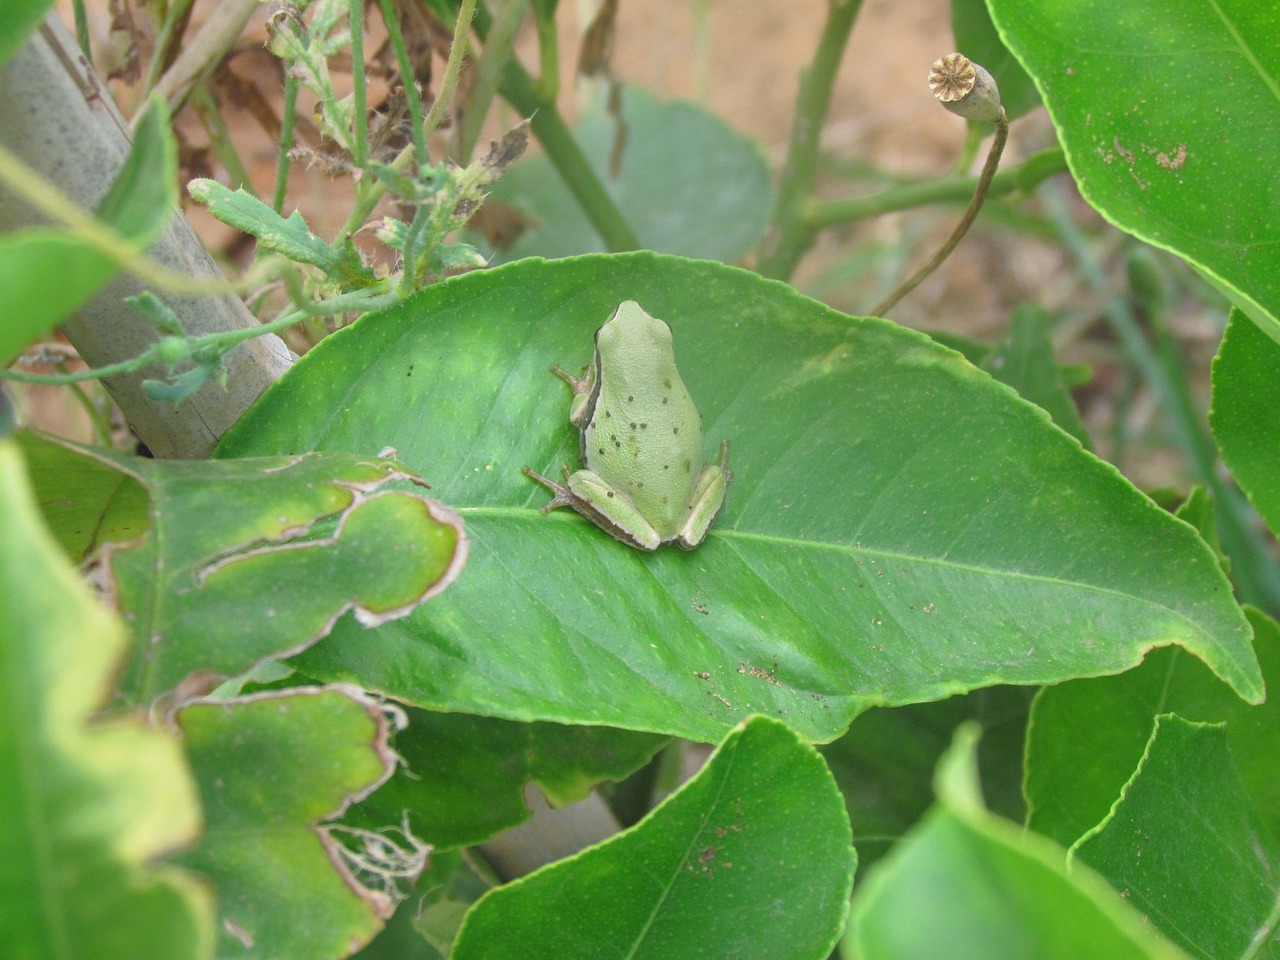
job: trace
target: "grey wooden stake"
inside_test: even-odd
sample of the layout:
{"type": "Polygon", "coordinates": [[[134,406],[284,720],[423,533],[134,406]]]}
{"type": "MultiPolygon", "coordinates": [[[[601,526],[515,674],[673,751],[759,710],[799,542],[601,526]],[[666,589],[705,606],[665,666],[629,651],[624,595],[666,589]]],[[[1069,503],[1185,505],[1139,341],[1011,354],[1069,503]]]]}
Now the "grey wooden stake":
{"type": "MultiPolygon", "coordinates": [[[[56,15],[50,15],[28,43],[0,69],[0,143],[52,182],[80,206],[91,211],[108,190],[129,149],[130,127],[56,15]]],[[[150,399],[140,382],[165,375],[157,368],[108,379],[105,386],[138,436],[157,457],[187,459],[207,458],[224,432],[295,359],[281,339],[270,335],[252,339],[231,350],[224,359],[228,373],[226,388],[211,380],[180,405],[150,399]]],[[[87,364],[94,368],[135,357],[160,336],[154,325],[127,306],[122,299],[145,289],[135,277],[125,274],[108,284],[62,325],[65,334],[87,364]]],[[[235,295],[180,297],[154,290],[177,314],[190,335],[251,328],[259,324],[235,295]]],[[[221,274],[185,217],[178,212],[148,256],[170,269],[194,277],[216,278],[221,274]]],[[[22,200],[0,185],[0,231],[10,231],[47,222],[22,200]]]]}

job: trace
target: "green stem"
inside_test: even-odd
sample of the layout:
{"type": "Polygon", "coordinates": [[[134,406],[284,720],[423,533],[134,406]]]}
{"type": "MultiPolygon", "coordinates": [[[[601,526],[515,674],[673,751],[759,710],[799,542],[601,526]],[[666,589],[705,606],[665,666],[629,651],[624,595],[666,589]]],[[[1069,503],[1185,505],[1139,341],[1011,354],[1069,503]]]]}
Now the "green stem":
{"type": "Polygon", "coordinates": [[[83,0],[73,0],[73,14],[78,45],[87,62],[92,63],[92,58],[86,13],[83,0]]]}
{"type": "MultiPolygon", "coordinates": [[[[224,353],[243,342],[268,334],[278,333],[310,317],[333,315],[352,312],[366,313],[392,306],[402,298],[390,288],[390,280],[383,280],[377,285],[332,297],[327,300],[302,306],[270,322],[250,327],[210,334],[190,339],[188,356],[194,356],[203,351],[224,353]]],[[[160,354],[165,345],[162,339],[136,357],[103,367],[66,374],[30,374],[12,368],[0,370],[0,379],[51,386],[59,386],[130,373],[160,362],[160,354]]]]}
{"type": "Polygon", "coordinates": [[[554,17],[543,17],[538,15],[538,9],[535,7],[535,19],[539,45],[539,75],[536,85],[536,91],[539,98],[548,102],[554,102],[558,96],[560,83],[559,68],[558,33],[554,17]]]}
{"type": "MultiPolygon", "coordinates": [[[[893,187],[872,195],[828,200],[811,199],[803,211],[804,220],[815,230],[934,203],[964,200],[973,196],[979,182],[979,177],[949,177],[944,179],[893,187]]],[[[995,174],[987,196],[1003,196],[1017,191],[1028,192],[1044,180],[1068,169],[1063,151],[1058,147],[1033,155],[1018,167],[995,174]]]]}
{"type": "Polygon", "coordinates": [[[363,169],[368,163],[368,116],[363,41],[363,0],[348,0],[348,12],[353,85],[353,109],[352,113],[353,135],[353,162],[356,168],[363,169]]]}
{"type": "MultiPolygon", "coordinates": [[[[471,20],[475,13],[477,0],[462,0],[445,71],[431,109],[422,123],[422,136],[424,145],[442,120],[448,103],[452,98],[467,48],[467,41],[471,20]]],[[[357,189],[356,200],[345,222],[341,236],[350,236],[362,226],[386,191],[385,184],[380,179],[369,177],[360,181],[357,189]]],[[[402,173],[413,159],[416,147],[408,145],[390,164],[402,173]]]]}
{"type": "MultiPolygon", "coordinates": [[[[530,118],[531,128],[557,172],[610,252],[640,249],[640,242],[608,193],[568,128],[554,101],[546,98],[544,88],[535,82],[514,57],[506,62],[499,92],[520,115],[530,118]]],[[[479,8],[476,18],[476,30],[483,40],[493,23],[486,10],[479,8]]]]}
{"type": "Polygon", "coordinates": [[[289,151],[292,148],[296,125],[297,99],[300,86],[299,80],[286,71],[285,76],[284,99],[281,124],[280,147],[277,163],[277,174],[272,205],[276,214],[282,214],[285,198],[290,167],[289,151]]]}
{"type": "Polygon", "coordinates": [[[439,89],[428,115],[423,124],[424,138],[429,138],[439,126],[452,99],[468,48],[468,40],[472,24],[477,12],[477,0],[462,0],[455,25],[449,56],[439,89]]]}
{"type": "Polygon", "coordinates": [[[392,0],[380,0],[382,16],[396,59],[400,75],[407,107],[409,111],[415,160],[419,170],[427,164],[428,158],[422,126],[423,122],[421,100],[421,95],[417,88],[414,71],[405,46],[401,29],[393,7],[392,0]]]}
{"type": "Polygon", "coordinates": [[[528,0],[508,0],[502,6],[490,29],[486,32],[484,48],[478,64],[475,81],[462,122],[459,138],[457,161],[464,164],[469,161],[479,138],[481,127],[489,111],[489,107],[500,83],[505,66],[513,57],[513,47],[528,5],[528,0]]]}
{"type": "MultiPolygon", "coordinates": [[[[1208,487],[1215,501],[1220,537],[1225,551],[1236,560],[1231,571],[1242,599],[1273,610],[1280,604],[1280,567],[1246,517],[1248,509],[1241,494],[1223,479],[1218,470],[1216,449],[1204,420],[1190,396],[1181,363],[1173,363],[1170,353],[1153,350],[1125,298],[1110,295],[1104,303],[1104,313],[1129,357],[1156,394],[1173,427],[1175,440],[1196,482],[1208,487]]],[[[1041,192],[1048,211],[1059,228],[1062,239],[1091,288],[1105,296],[1110,288],[1105,270],[1090,253],[1077,225],[1071,220],[1059,191],[1048,189],[1041,192]]]]}
{"type": "Polygon", "coordinates": [[[829,0],[828,14],[813,62],[802,78],[786,161],[784,165],[776,203],[761,251],[757,270],[765,277],[788,280],[801,257],[814,244],[815,232],[803,215],[805,205],[814,192],[820,134],[826,118],[836,76],[862,0],[829,0]]]}
{"type": "Polygon", "coordinates": [[[250,183],[249,173],[238,153],[217,102],[209,88],[207,79],[201,79],[193,88],[190,101],[195,108],[205,129],[215,153],[227,171],[229,178],[228,186],[234,189],[250,183]]]}
{"type": "Polygon", "coordinates": [[[641,245],[630,226],[606,190],[564,121],[554,102],[543,101],[538,96],[532,79],[518,62],[511,60],[507,64],[500,90],[503,96],[521,115],[530,117],[531,128],[562,181],[569,190],[610,252],[639,249],[641,245]]]}
{"type": "Polygon", "coordinates": [[[953,251],[976,219],[988,192],[1005,145],[1007,141],[1009,126],[1004,110],[1000,109],[993,141],[972,198],[961,219],[947,240],[930,261],[918,270],[887,297],[870,311],[871,315],[882,316],[938,268],[953,251]]]}
{"type": "Polygon", "coordinates": [[[141,100],[149,95],[159,78],[161,71],[169,64],[171,47],[174,41],[173,35],[177,24],[185,21],[185,15],[192,4],[193,0],[177,0],[169,5],[156,37],[154,52],[142,90],[141,100]]]}

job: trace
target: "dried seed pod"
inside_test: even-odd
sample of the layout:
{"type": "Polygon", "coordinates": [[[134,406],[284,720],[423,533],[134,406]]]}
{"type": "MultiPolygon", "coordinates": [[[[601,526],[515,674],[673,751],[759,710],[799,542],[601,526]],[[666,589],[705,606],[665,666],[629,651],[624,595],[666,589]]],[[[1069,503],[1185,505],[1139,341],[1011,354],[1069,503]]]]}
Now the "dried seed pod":
{"type": "Polygon", "coordinates": [[[985,69],[959,53],[951,53],[937,60],[932,66],[929,79],[929,85],[935,96],[948,110],[968,120],[994,122],[1003,114],[998,88],[994,79],[985,69]]]}

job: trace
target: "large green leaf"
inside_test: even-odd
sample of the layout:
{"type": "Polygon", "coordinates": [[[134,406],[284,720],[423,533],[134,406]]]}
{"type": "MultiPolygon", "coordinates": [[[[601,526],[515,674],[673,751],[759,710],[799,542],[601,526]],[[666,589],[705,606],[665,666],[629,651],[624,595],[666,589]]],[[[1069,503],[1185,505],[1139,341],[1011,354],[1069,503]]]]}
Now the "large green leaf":
{"type": "MultiPolygon", "coordinates": [[[[644,247],[664,252],[725,261],[738,260],[758,242],[771,206],[772,186],[767,159],[762,148],[699,106],[681,101],[663,103],[637,87],[622,90],[621,113],[616,117],[598,105],[588,111],[574,133],[595,172],[644,247]]],[[[529,256],[565,257],[606,248],[546,155],[538,154],[514,164],[493,187],[489,197],[515,207],[530,224],[511,248],[501,251],[503,260],[529,256]]]]}
{"type": "MultiPolygon", "coordinates": [[[[6,314],[0,326],[0,367],[6,366],[33,339],[47,331],[82,304],[120,269],[116,263],[74,231],[52,227],[33,227],[0,236],[0,302],[6,314]]],[[[98,207],[98,216],[136,250],[143,250],[158,237],[176,208],[176,144],[169,130],[167,112],[162,99],[154,97],[139,116],[133,132],[134,144],[111,188],[98,207]]]]}
{"type": "Polygon", "coordinates": [[[624,955],[636,958],[738,957],[823,958],[829,954],[843,924],[855,862],[848,821],[839,794],[819,756],[779,722],[756,717],[730,734],[703,769],[641,823],[604,843],[487,894],[469,913],[451,955],[456,960],[544,957],[565,959],[624,955]]]}
{"type": "Polygon", "coordinates": [[[1274,924],[1274,911],[1279,893],[1280,846],[1264,826],[1240,782],[1222,725],[1194,724],[1173,715],[1159,717],[1140,765],[1103,825],[1074,849],[1077,859],[1100,871],[1145,919],[1192,955],[1208,960],[1227,957],[1276,956],[1274,936],[1266,937],[1267,946],[1258,951],[1259,933],[1274,924]]]}
{"type": "Polygon", "coordinates": [[[983,810],[976,772],[974,729],[962,728],[937,771],[938,807],[886,858],[877,865],[855,896],[845,954],[865,960],[1009,960],[1080,960],[1085,957],[1113,960],[1179,960],[1185,954],[1158,938],[1106,883],[1085,866],[1068,871],[1065,850],[983,810]]]}
{"type": "Polygon", "coordinates": [[[398,851],[369,833],[352,853],[323,821],[341,813],[352,800],[360,799],[389,776],[396,760],[387,743],[388,721],[379,703],[355,690],[299,688],[217,702],[195,702],[178,712],[206,812],[207,829],[198,847],[180,859],[212,879],[219,893],[220,957],[325,960],[347,956],[353,946],[371,939],[394,908],[393,882],[406,872],[411,879],[415,871],[413,850],[398,851]]]}
{"type": "MultiPolygon", "coordinates": [[[[1069,682],[1042,690],[1034,702],[1026,755],[1029,826],[1069,846],[1105,818],[1141,760],[1157,716],[1172,711],[1189,720],[1226,723],[1235,762],[1257,808],[1267,813],[1271,829],[1280,831],[1280,780],[1276,776],[1276,757],[1280,755],[1280,698],[1273,696],[1257,707],[1245,704],[1199,662],[1174,649],[1153,652],[1140,667],[1119,676],[1069,682]]],[[[1249,609],[1257,652],[1269,688],[1280,688],[1280,628],[1262,613],[1249,609]]]]}
{"type": "Polygon", "coordinates": [[[1003,39],[1034,78],[1056,126],[1074,176],[1087,200],[1116,226],[1186,259],[1280,340],[1280,225],[1270,161],[1280,140],[1280,10],[1274,2],[1234,0],[988,0],[1003,39]]]}
{"type": "Polygon", "coordinates": [[[16,445],[0,440],[0,631],[0,845],[0,950],[6,958],[120,960],[211,957],[214,913],[208,892],[188,872],[146,863],[193,840],[200,826],[196,793],[176,738],[134,716],[94,716],[110,698],[112,677],[127,646],[123,624],[93,597],[41,524],[16,445]]]}
{"type": "Polygon", "coordinates": [[[1213,404],[1210,413],[1210,423],[1224,460],[1242,489],[1274,532],[1280,532],[1280,346],[1237,309],[1232,313],[1213,367],[1213,404]]]}
{"type": "Polygon", "coordinates": [[[1181,643],[1253,700],[1262,692],[1245,622],[1207,545],[1049,423],[1047,416],[946,349],[882,319],[846,317],[781,285],[734,268],[645,254],[524,262],[447,281],[327,339],[278,382],[223,441],[222,455],[395,447],[466,519],[472,549],[466,574],[435,602],[372,634],[340,621],[329,639],[302,658],[300,670],[325,679],[343,677],[432,709],[652,730],[711,741],[750,712],[773,713],[811,738],[832,739],[866,706],[927,700],[994,683],[1040,683],[1124,670],[1154,646],[1181,643]],[[546,492],[519,472],[525,463],[548,475],[577,458],[578,436],[566,421],[568,390],[546,368],[587,362],[594,329],[627,297],[673,324],[678,360],[705,420],[708,448],[728,437],[734,474],[725,508],[706,541],[692,553],[667,548],[645,555],[622,545],[570,512],[540,515],[546,492]]]}

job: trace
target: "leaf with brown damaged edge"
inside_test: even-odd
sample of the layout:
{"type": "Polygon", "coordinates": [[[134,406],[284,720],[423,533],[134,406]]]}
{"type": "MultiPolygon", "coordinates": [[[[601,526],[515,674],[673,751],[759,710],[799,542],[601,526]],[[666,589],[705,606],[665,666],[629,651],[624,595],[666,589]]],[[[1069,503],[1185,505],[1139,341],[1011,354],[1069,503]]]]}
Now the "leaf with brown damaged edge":
{"type": "MultiPolygon", "coordinates": [[[[141,485],[150,497],[149,529],[134,543],[112,545],[104,550],[106,578],[137,641],[121,682],[120,699],[127,703],[145,703],[187,681],[181,699],[212,688],[217,679],[239,674],[262,662],[300,652],[328,634],[337,620],[349,611],[363,627],[378,626],[404,616],[453,582],[467,558],[468,541],[457,513],[423,493],[426,483],[389,459],[330,453],[207,462],[153,461],[62,445],[98,472],[104,464],[141,485]]],[[[48,476],[40,493],[43,501],[78,496],[69,470],[61,492],[48,476]]]]}

